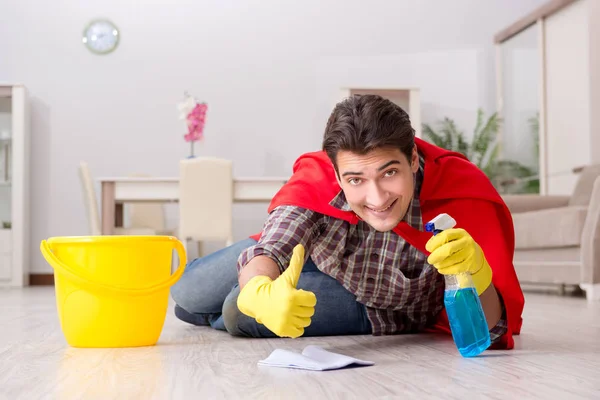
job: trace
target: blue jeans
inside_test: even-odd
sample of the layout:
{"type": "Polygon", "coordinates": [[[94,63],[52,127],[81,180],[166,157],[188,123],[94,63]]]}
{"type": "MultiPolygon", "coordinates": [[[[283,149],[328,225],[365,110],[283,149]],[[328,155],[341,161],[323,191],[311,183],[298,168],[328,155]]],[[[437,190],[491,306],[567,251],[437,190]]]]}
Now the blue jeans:
{"type": "MultiPolygon", "coordinates": [[[[182,278],[171,288],[171,294],[176,303],[175,314],[181,320],[196,325],[209,325],[218,330],[225,330],[235,336],[260,337],[277,337],[273,332],[253,319],[240,312],[237,306],[239,291],[236,263],[242,251],[256,243],[254,239],[246,239],[207,256],[193,260],[188,264],[182,278]]],[[[309,257],[303,268],[298,284],[298,288],[314,292],[317,298],[315,313],[311,320],[311,325],[305,329],[304,336],[317,336],[363,334],[372,333],[371,325],[367,317],[365,306],[356,301],[356,297],[345,289],[338,281],[320,271],[309,257]]]]}

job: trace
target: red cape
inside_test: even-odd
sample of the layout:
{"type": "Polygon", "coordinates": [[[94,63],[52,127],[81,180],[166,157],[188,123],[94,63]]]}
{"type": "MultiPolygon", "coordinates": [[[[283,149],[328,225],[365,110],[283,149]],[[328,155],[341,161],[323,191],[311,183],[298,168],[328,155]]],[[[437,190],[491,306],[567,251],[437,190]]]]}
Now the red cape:
{"type": "MultiPolygon", "coordinates": [[[[511,214],[500,196],[487,177],[461,154],[442,149],[417,138],[417,147],[425,161],[423,181],[419,198],[423,222],[429,221],[440,213],[449,213],[457,222],[457,227],[464,228],[482,248],[493,272],[493,284],[504,300],[507,315],[508,331],[492,348],[512,349],[514,345],[513,335],[520,334],[524,297],[513,265],[514,243],[514,229],[511,214]]],[[[293,175],[274,197],[268,208],[269,213],[279,205],[293,205],[311,210],[356,224],[360,220],[353,212],[340,210],[328,204],[341,190],[336,178],[334,168],[324,151],[306,153],[298,158],[293,167],[293,175]]],[[[403,221],[392,230],[422,252],[428,255],[425,246],[432,233],[418,231],[403,221]]],[[[450,333],[447,317],[444,309],[432,330],[450,333]]],[[[252,236],[256,241],[261,237],[260,233],[252,236]]]]}

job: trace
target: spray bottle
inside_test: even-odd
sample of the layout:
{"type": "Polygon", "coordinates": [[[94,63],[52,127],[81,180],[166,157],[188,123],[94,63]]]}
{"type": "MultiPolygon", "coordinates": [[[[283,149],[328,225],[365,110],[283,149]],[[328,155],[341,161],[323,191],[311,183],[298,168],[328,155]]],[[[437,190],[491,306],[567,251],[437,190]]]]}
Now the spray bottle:
{"type": "MultiPolygon", "coordinates": [[[[469,271],[460,274],[450,275],[444,275],[445,283],[444,302],[453,338],[460,354],[464,357],[473,357],[478,355],[489,347],[491,342],[487,322],[476,290],[469,271]]],[[[435,235],[446,229],[451,229],[456,225],[456,221],[447,214],[440,214],[425,225],[425,230],[435,235]]]]}

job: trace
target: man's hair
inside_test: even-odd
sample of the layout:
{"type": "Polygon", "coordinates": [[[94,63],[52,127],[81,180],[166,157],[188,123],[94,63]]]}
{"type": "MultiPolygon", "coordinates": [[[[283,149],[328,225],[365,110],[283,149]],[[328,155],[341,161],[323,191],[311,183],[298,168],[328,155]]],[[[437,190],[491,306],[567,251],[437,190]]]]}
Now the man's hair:
{"type": "Polygon", "coordinates": [[[339,151],[349,151],[360,155],[364,155],[373,150],[381,148],[398,148],[411,162],[415,132],[411,125],[408,114],[400,107],[389,100],[377,95],[368,95],[354,95],[337,104],[330,116],[325,129],[322,147],[334,165],[337,173],[336,157],[339,151]]]}

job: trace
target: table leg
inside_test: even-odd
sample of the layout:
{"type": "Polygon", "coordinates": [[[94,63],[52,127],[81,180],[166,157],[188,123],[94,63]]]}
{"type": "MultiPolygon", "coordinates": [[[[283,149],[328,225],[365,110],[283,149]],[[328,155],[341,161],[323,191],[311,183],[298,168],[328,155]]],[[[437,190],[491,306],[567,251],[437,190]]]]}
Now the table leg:
{"type": "Polygon", "coordinates": [[[115,190],[115,182],[102,182],[102,188],[101,186],[102,196],[102,202],[101,231],[102,235],[110,235],[114,234],[114,230],[116,219],[115,190]]]}
{"type": "Polygon", "coordinates": [[[123,227],[123,223],[124,207],[123,203],[116,203],[115,206],[115,227],[123,227]]]}

